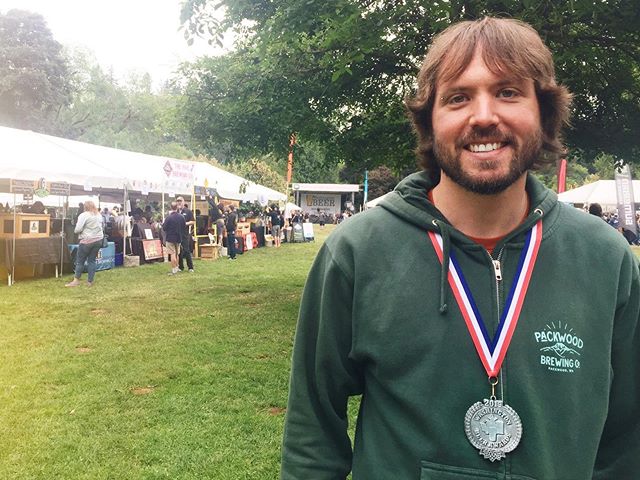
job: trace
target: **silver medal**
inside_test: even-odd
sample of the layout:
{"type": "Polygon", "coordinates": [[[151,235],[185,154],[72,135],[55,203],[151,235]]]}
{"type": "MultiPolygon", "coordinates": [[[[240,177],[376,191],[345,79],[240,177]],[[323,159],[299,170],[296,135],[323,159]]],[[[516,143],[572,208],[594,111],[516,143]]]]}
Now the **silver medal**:
{"type": "Polygon", "coordinates": [[[513,408],[503,404],[503,400],[491,399],[484,399],[484,403],[476,402],[467,410],[464,422],[465,432],[471,444],[478,449],[483,457],[493,462],[505,458],[506,454],[514,450],[519,444],[522,434],[522,423],[520,418],[513,408]]]}

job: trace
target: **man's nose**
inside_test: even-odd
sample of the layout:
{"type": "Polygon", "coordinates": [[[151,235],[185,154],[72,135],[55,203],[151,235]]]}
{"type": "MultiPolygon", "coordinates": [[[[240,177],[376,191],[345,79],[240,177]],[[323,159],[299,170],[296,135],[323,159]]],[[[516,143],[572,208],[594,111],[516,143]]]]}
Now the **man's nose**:
{"type": "Polygon", "coordinates": [[[482,95],[473,99],[472,106],[472,110],[470,120],[470,126],[483,128],[496,125],[499,123],[499,119],[496,108],[495,100],[492,96],[486,95],[482,95]]]}

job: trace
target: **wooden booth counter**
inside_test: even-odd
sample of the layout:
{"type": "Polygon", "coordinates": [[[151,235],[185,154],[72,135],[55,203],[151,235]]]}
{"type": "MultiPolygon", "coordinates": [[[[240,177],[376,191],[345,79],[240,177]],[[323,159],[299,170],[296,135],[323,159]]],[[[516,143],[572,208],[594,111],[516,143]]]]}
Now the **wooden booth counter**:
{"type": "MultiPolygon", "coordinates": [[[[17,213],[15,216],[18,227],[15,232],[15,237],[19,239],[26,238],[46,238],[50,236],[50,216],[46,214],[17,213]]],[[[14,213],[4,213],[0,215],[0,238],[8,239],[13,238],[14,232],[14,213]]]]}

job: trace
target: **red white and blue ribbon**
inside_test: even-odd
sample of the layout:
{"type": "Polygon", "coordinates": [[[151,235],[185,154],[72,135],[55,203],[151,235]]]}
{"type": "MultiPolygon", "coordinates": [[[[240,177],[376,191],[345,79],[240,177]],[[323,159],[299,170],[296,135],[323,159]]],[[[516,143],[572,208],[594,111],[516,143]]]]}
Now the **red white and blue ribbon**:
{"type": "MultiPolygon", "coordinates": [[[[537,257],[542,237],[542,222],[540,219],[527,234],[524,247],[521,253],[518,266],[498,327],[492,340],[489,335],[460,267],[452,251],[449,264],[448,280],[474,344],[480,358],[489,377],[497,376],[507,352],[519,318],[537,257]]],[[[438,233],[428,232],[430,238],[440,262],[443,263],[443,253],[442,238],[438,233]]]]}

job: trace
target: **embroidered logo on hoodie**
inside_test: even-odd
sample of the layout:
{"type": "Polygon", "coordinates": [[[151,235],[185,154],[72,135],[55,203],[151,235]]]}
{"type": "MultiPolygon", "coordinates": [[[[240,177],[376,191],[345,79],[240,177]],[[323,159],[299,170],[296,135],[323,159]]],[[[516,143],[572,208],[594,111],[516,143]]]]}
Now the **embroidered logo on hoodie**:
{"type": "Polygon", "coordinates": [[[580,368],[581,363],[580,358],[584,342],[568,325],[558,321],[557,326],[555,323],[547,324],[545,330],[534,332],[534,336],[535,340],[540,347],[540,365],[544,366],[550,371],[556,372],[571,373],[580,368]]]}

